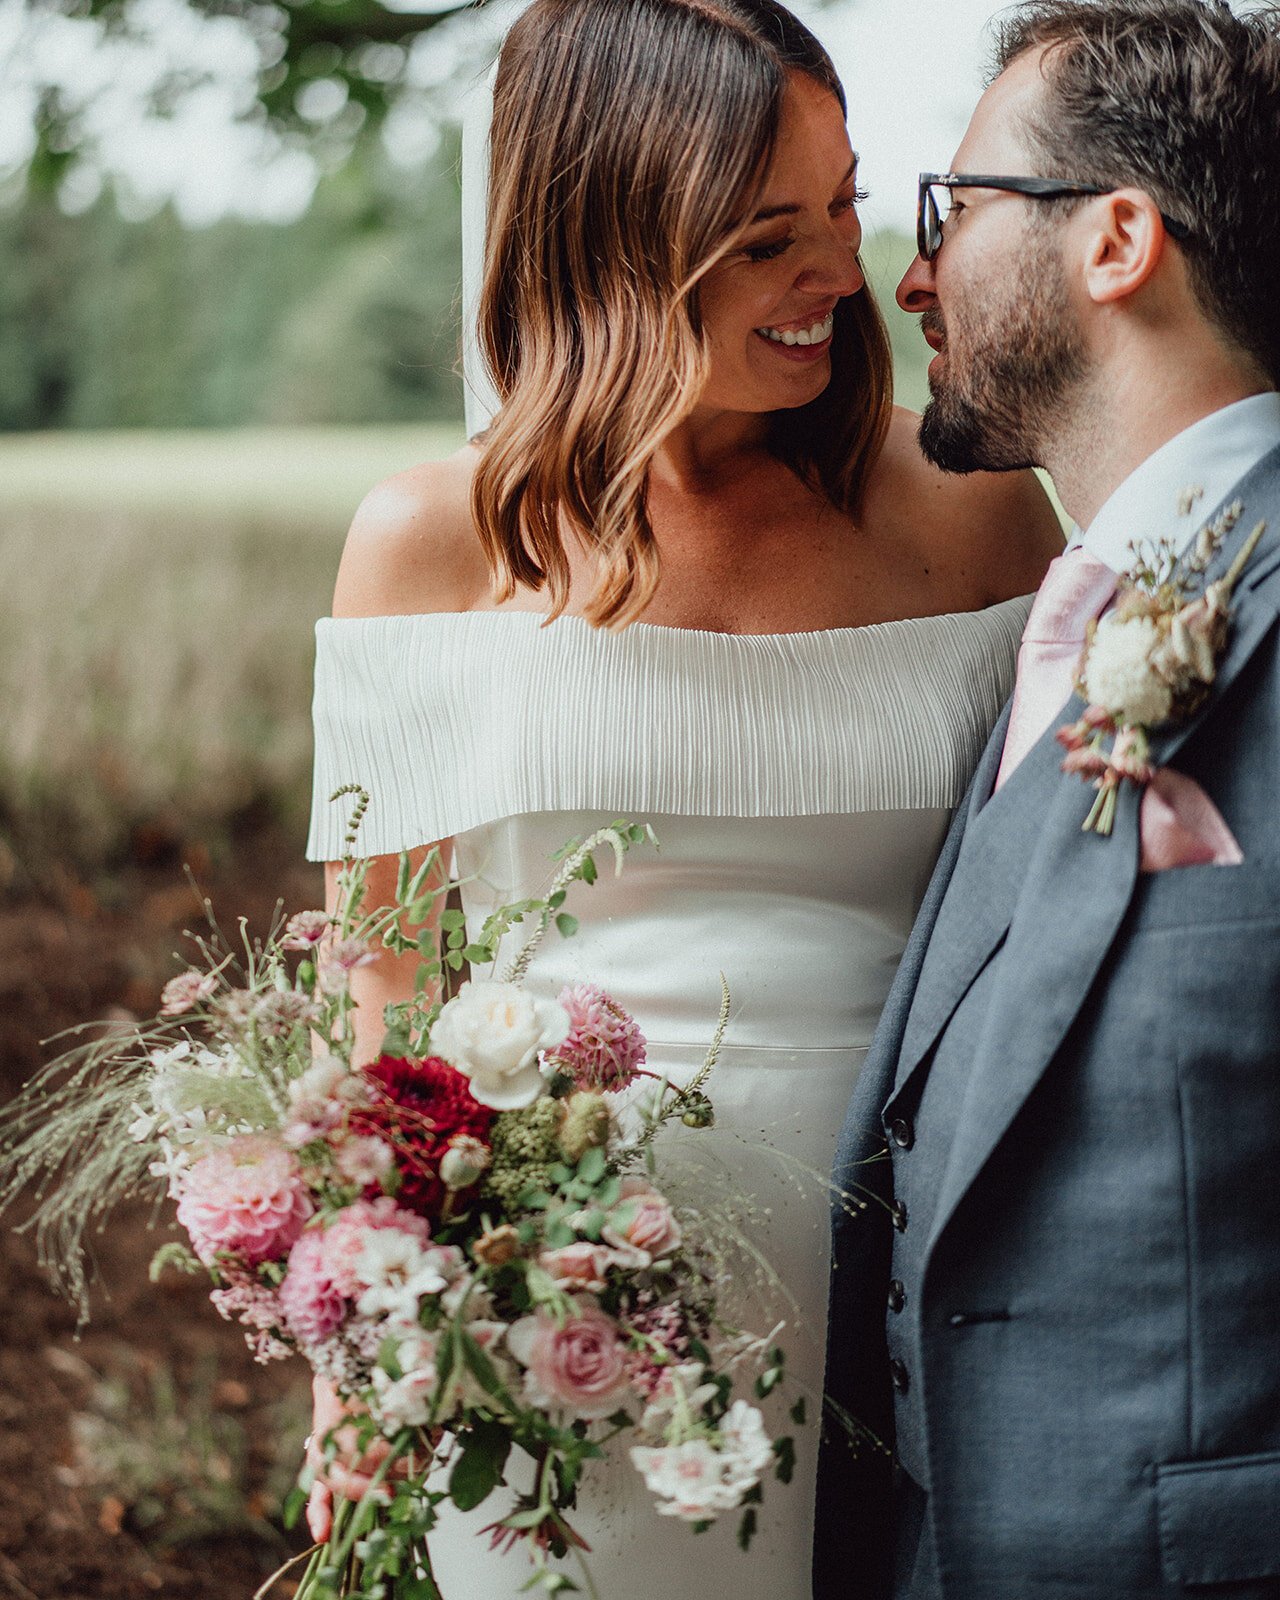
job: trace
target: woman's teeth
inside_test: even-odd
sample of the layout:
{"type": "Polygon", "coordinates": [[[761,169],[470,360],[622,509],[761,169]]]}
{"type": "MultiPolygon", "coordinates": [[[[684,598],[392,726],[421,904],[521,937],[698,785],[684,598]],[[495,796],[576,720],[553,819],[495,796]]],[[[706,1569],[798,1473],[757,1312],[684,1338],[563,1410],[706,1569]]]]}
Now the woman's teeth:
{"type": "Polygon", "coordinates": [[[833,329],[834,313],[830,313],[823,321],[815,323],[807,329],[792,329],[780,330],[769,326],[755,330],[766,338],[789,346],[798,345],[805,346],[822,343],[831,336],[833,329]]]}

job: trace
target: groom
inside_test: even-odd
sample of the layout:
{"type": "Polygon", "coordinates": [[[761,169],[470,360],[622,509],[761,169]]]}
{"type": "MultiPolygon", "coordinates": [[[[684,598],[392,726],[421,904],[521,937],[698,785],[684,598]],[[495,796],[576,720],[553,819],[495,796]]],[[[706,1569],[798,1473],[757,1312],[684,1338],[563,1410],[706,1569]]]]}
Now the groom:
{"type": "MultiPolygon", "coordinates": [[[[828,1388],[834,1406],[867,1427],[859,1442],[829,1425],[820,1479],[815,1574],[817,1600],[1096,1600],[1192,1595],[1247,1600],[1280,1596],[1280,396],[1280,34],[1275,15],[1238,18],[1215,0],[1037,0],[1004,17],[993,78],[948,173],[921,194],[920,253],[898,292],[937,352],[921,443],[949,471],[1045,466],[1082,534],[1047,577],[1023,636],[1017,690],[958,813],[846,1121],[835,1180],[853,1198],[835,1216],[828,1388]],[[1258,523],[1266,524],[1231,598],[1230,630],[1205,699],[1159,721],[1146,695],[1154,779],[1119,788],[1112,833],[1081,830],[1095,796],[1053,735],[1085,712],[1070,690],[1088,622],[1108,608],[1134,542],[1170,541],[1193,560],[1206,522],[1222,534],[1208,570],[1189,578],[1191,598],[1224,573],[1258,523]]],[[[1093,694],[1141,707],[1146,659],[1089,676],[1093,694]]]]}

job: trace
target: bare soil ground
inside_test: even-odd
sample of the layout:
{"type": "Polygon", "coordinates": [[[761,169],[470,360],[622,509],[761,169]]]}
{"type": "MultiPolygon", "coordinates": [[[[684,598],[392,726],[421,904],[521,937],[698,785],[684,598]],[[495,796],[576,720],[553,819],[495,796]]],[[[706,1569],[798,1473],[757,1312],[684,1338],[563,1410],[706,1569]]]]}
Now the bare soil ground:
{"type": "MultiPolygon", "coordinates": [[[[182,1600],[249,1600],[263,1578],[306,1541],[300,1530],[286,1536],[271,1522],[300,1448],[307,1391],[305,1373],[292,1363],[256,1367],[238,1329],[217,1318],[201,1280],[169,1277],[149,1284],[147,1267],[170,1222],[165,1212],[153,1232],[144,1212],[119,1214],[97,1243],[99,1275],[89,1327],[76,1339],[74,1310],[54,1294],[36,1265],[34,1242],[3,1219],[0,1235],[0,1596],[29,1600],[150,1600],[156,1594],[182,1600]],[[110,1441],[145,1459],[110,1467],[110,1441]]],[[[181,868],[189,861],[229,929],[241,915],[264,930],[278,896],[291,911],[320,903],[320,872],[302,862],[299,842],[260,822],[214,850],[161,828],[137,831],[129,860],[97,881],[57,865],[44,868],[39,891],[16,873],[0,903],[0,1099],[9,1096],[48,1057],[40,1042],[62,1029],[122,1007],[138,1015],[154,1012],[183,928],[198,925],[198,906],[181,868]]],[[[293,1592],[287,1579],[271,1592],[273,1599],[293,1592]]]]}

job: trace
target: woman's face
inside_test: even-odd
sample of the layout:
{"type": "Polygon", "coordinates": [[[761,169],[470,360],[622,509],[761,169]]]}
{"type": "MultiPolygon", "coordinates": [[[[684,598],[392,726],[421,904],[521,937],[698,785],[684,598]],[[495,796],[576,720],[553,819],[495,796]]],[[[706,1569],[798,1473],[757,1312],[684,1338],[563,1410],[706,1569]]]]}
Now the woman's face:
{"type": "Polygon", "coordinates": [[[830,92],[805,75],[792,72],[785,93],[778,139],[756,214],[731,254],[708,274],[701,291],[702,316],[711,347],[711,377],[701,399],[701,408],[759,413],[801,406],[817,397],[830,381],[832,315],[839,299],[862,291],[865,281],[855,258],[862,239],[857,212],[856,164],[839,104],[830,92]]]}

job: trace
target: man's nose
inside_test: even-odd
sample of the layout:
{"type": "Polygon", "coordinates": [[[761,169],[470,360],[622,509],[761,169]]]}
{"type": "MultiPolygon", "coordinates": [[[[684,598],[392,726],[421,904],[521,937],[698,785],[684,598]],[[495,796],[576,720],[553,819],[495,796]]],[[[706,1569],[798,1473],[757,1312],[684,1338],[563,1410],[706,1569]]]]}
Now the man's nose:
{"type": "Polygon", "coordinates": [[[900,308],[909,313],[920,314],[937,302],[934,264],[917,255],[897,287],[895,298],[900,308]]]}

